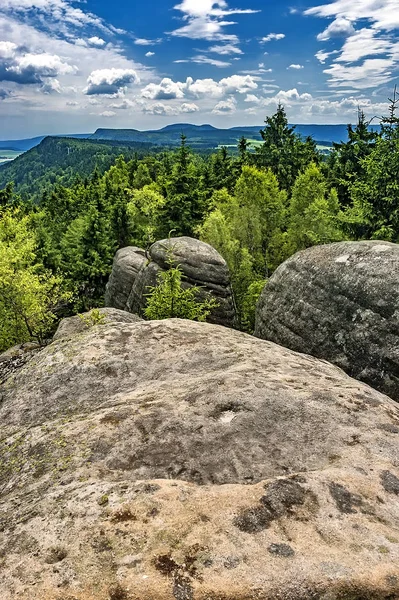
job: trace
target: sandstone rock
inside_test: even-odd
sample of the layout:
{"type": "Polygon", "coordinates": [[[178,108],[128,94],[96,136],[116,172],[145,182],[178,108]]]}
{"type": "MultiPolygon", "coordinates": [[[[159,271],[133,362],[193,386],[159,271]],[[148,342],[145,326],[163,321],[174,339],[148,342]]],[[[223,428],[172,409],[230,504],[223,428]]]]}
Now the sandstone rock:
{"type": "Polygon", "coordinates": [[[296,254],[280,266],[269,281],[262,294],[257,307],[255,336],[270,340],[289,348],[325,359],[341,367],[350,375],[399,400],[399,245],[378,241],[344,242],[310,248],[296,254]]]}
{"type": "Polygon", "coordinates": [[[113,266],[109,281],[106,288],[105,299],[105,306],[114,308],[124,310],[133,284],[138,272],[147,261],[145,255],[145,251],[137,247],[127,247],[119,250],[116,254],[113,262],[113,266]]]}
{"type": "Polygon", "coordinates": [[[63,319],[60,323],[56,332],[53,338],[54,341],[57,340],[75,335],[84,331],[95,325],[103,325],[111,323],[132,323],[142,321],[142,319],[136,315],[124,311],[111,308],[102,308],[98,309],[94,309],[95,313],[93,317],[93,310],[81,315],[77,315],[63,319]],[[99,318],[97,323],[97,314],[99,318]]]}
{"type": "Polygon", "coordinates": [[[52,343],[0,387],[0,586],[2,599],[155,600],[293,600],[392,599],[399,597],[399,406],[386,396],[351,378],[331,364],[219,326],[177,320],[130,323],[110,323],[52,343]]]}
{"type": "Polygon", "coordinates": [[[174,265],[180,265],[184,278],[183,285],[200,287],[199,297],[203,299],[211,295],[217,299],[218,307],[213,310],[209,318],[210,322],[227,326],[234,326],[235,310],[230,281],[230,276],[226,262],[214,248],[204,242],[188,237],[181,237],[162,240],[152,245],[149,251],[149,261],[143,257],[144,252],[134,248],[127,248],[119,251],[115,258],[113,269],[107,288],[105,305],[120,308],[142,315],[147,303],[147,296],[150,287],[156,286],[159,272],[168,268],[171,259],[174,265]]]}

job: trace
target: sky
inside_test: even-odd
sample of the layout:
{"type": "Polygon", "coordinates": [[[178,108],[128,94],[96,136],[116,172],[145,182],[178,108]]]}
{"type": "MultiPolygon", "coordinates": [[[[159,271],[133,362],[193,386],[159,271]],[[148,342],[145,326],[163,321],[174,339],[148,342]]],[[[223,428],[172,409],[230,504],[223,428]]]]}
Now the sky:
{"type": "Polygon", "coordinates": [[[291,123],[355,123],[358,106],[370,117],[384,115],[395,84],[399,82],[399,0],[190,0],[0,0],[0,139],[15,139],[47,134],[88,133],[100,128],[159,129],[171,123],[206,123],[225,128],[241,125],[261,125],[267,115],[273,114],[279,102],[283,103],[291,123]]]}

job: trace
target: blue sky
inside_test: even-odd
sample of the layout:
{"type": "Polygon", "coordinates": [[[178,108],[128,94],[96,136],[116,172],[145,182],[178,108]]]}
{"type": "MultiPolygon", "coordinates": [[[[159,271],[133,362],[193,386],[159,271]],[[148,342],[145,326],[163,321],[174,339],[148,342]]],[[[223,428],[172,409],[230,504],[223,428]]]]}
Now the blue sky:
{"type": "Polygon", "coordinates": [[[154,129],[176,122],[209,123],[221,127],[262,124],[266,115],[273,113],[279,101],[285,104],[291,123],[344,123],[355,121],[358,105],[371,117],[386,112],[386,102],[399,75],[399,0],[282,0],[279,4],[266,0],[150,0],[146,2],[133,0],[89,0],[82,2],[67,0],[0,0],[0,139],[27,137],[41,134],[90,132],[99,127],[154,129]]]}

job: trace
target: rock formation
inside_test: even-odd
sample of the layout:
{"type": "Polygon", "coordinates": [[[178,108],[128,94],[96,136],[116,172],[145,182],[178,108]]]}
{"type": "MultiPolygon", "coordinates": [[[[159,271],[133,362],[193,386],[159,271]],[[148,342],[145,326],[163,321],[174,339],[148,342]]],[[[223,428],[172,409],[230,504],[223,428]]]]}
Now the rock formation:
{"type": "Polygon", "coordinates": [[[2,600],[292,600],[393,599],[399,597],[399,406],[386,396],[349,377],[333,365],[239,332],[212,325],[176,320],[131,323],[106,323],[54,341],[0,386],[0,587],[2,600]]]}
{"type": "Polygon", "coordinates": [[[344,242],[314,247],[296,254],[280,266],[269,281],[262,294],[257,307],[255,336],[273,341],[291,349],[325,359],[339,366],[352,376],[399,400],[399,245],[378,241],[344,242]]]}
{"type": "Polygon", "coordinates": [[[137,247],[128,247],[118,250],[113,261],[113,266],[109,281],[107,285],[105,296],[105,306],[114,308],[124,310],[135,279],[141,268],[148,262],[145,256],[145,251],[137,247]]]}
{"type": "Polygon", "coordinates": [[[147,260],[143,250],[133,247],[123,249],[118,252],[115,258],[113,268],[106,291],[105,305],[142,315],[146,304],[146,297],[149,287],[156,286],[158,272],[167,269],[171,261],[175,265],[179,265],[183,273],[185,286],[200,286],[199,298],[203,298],[211,296],[216,298],[219,306],[213,310],[209,318],[210,322],[227,326],[233,326],[235,314],[234,302],[230,284],[230,276],[226,262],[214,248],[204,242],[188,237],[161,240],[153,244],[149,250],[147,260]]]}
{"type": "Polygon", "coordinates": [[[97,308],[87,313],[66,318],[61,321],[53,338],[53,341],[72,336],[85,331],[90,328],[97,325],[103,325],[111,323],[132,323],[142,321],[142,319],[136,315],[120,310],[112,308],[97,308]]]}

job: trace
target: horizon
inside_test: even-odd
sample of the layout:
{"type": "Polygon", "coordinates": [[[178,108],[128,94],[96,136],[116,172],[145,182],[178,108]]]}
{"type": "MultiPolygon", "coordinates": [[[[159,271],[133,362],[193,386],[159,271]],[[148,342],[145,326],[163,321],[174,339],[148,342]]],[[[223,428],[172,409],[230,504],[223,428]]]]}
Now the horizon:
{"type": "Polygon", "coordinates": [[[208,123],[218,128],[228,129],[234,126],[256,126],[268,114],[273,114],[279,101],[284,104],[290,122],[303,125],[331,125],[355,122],[358,106],[369,117],[386,113],[389,98],[399,75],[399,0],[382,0],[378,3],[335,0],[285,0],[277,7],[260,0],[154,0],[151,4],[114,1],[111,5],[103,0],[88,0],[84,3],[72,0],[4,0],[0,9],[0,114],[3,139],[26,139],[43,135],[43,130],[57,136],[67,131],[86,133],[100,128],[158,130],[177,121],[193,124],[208,123]]]}
{"type": "MultiPolygon", "coordinates": [[[[23,140],[30,140],[42,137],[72,137],[75,135],[93,135],[99,130],[120,130],[146,132],[152,131],[157,132],[161,131],[169,127],[177,126],[188,127],[192,126],[199,127],[203,127],[210,126],[218,130],[245,129],[251,127],[259,127],[259,130],[263,129],[265,125],[234,125],[230,127],[216,127],[208,123],[197,124],[188,122],[178,122],[165,125],[157,129],[143,129],[128,127],[99,127],[92,131],[77,131],[58,133],[43,133],[27,137],[13,138],[0,138],[0,142],[15,142],[23,140]]],[[[349,125],[354,125],[354,123],[295,123],[291,122],[288,124],[292,127],[302,126],[311,127],[346,127],[349,125]]]]}

